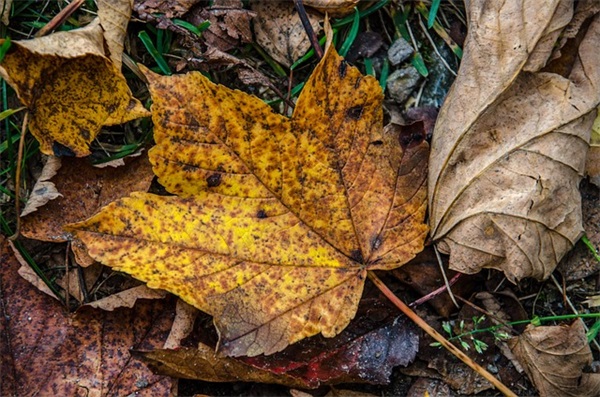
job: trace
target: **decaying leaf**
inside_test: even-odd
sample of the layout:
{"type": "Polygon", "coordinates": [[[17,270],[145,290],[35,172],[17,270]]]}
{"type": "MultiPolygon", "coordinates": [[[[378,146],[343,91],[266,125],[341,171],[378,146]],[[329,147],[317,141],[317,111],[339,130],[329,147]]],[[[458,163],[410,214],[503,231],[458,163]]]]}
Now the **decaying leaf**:
{"type": "MultiPolygon", "coordinates": [[[[305,54],[310,47],[310,42],[296,10],[292,2],[262,1],[252,3],[252,8],[257,14],[254,20],[254,28],[256,36],[256,42],[274,59],[281,64],[288,67],[305,54]]],[[[309,11],[307,15],[314,31],[318,32],[320,29],[319,21],[322,19],[309,11]]]]}
{"type": "Polygon", "coordinates": [[[588,344],[582,320],[576,320],[572,325],[544,326],[537,327],[529,326],[523,334],[509,341],[510,347],[523,366],[527,374],[536,387],[542,397],[549,396],[587,396],[592,397],[600,395],[600,374],[581,372],[584,367],[592,363],[592,354],[588,344]]]}
{"type": "Polygon", "coordinates": [[[134,10],[139,14],[142,19],[146,19],[144,15],[151,14],[162,14],[168,19],[180,17],[186,13],[195,5],[202,0],[134,0],[134,10]]]}
{"type": "Polygon", "coordinates": [[[15,90],[20,100],[28,109],[30,113],[29,129],[40,143],[40,149],[44,154],[60,156],[64,155],[87,156],[90,152],[88,147],[103,126],[119,124],[141,117],[149,115],[138,100],[133,97],[124,77],[119,70],[105,54],[104,47],[103,29],[97,19],[86,27],[66,32],[57,32],[47,36],[25,41],[14,41],[0,66],[0,74],[15,90]]]}
{"type": "Polygon", "coordinates": [[[203,38],[207,45],[214,47],[221,51],[225,52],[237,47],[242,43],[251,43],[253,40],[250,25],[251,19],[255,16],[254,12],[244,8],[241,0],[215,0],[210,7],[200,9],[196,15],[191,15],[190,20],[195,24],[199,24],[205,21],[210,21],[210,26],[203,34],[203,38]]]}
{"type": "MultiPolygon", "coordinates": [[[[583,173],[591,126],[600,97],[600,54],[597,50],[600,40],[600,19],[594,16],[587,30],[580,32],[582,38],[577,57],[566,78],[556,74],[531,70],[530,54],[538,54],[540,42],[553,30],[565,9],[563,1],[534,1],[512,0],[507,2],[470,2],[468,9],[470,25],[460,72],[440,112],[434,133],[428,183],[430,220],[433,239],[438,241],[441,250],[450,254],[450,267],[465,273],[474,273],[485,267],[501,269],[511,281],[529,276],[542,279],[552,272],[561,258],[579,238],[583,230],[581,223],[581,202],[578,185],[583,173]],[[522,71],[527,64],[529,72],[522,71]]],[[[543,63],[538,58],[534,63],[539,66],[543,63]]]]}
{"type": "Polygon", "coordinates": [[[0,396],[43,396],[47,395],[66,396],[119,396],[132,395],[171,396],[172,380],[152,373],[139,359],[130,355],[129,348],[148,349],[161,347],[171,324],[173,310],[165,300],[139,303],[134,311],[121,309],[111,313],[91,311],[71,315],[55,300],[43,294],[16,273],[19,265],[3,241],[0,250],[0,289],[2,293],[0,301],[0,332],[3,336],[0,342],[0,368],[2,375],[0,386],[0,396]]]}
{"type": "Polygon", "coordinates": [[[127,289],[95,301],[88,304],[88,306],[108,311],[113,311],[116,309],[125,307],[128,308],[132,308],[139,299],[160,299],[166,297],[166,291],[151,289],[144,285],[139,285],[139,286],[127,289]]]}
{"type": "Polygon", "coordinates": [[[343,332],[333,339],[316,336],[305,339],[281,352],[268,356],[229,358],[218,357],[211,348],[200,342],[198,352],[194,352],[197,342],[184,341],[188,345],[180,349],[157,351],[142,354],[155,364],[167,371],[163,374],[176,375],[171,371],[177,371],[189,378],[210,381],[230,382],[235,381],[252,381],[258,376],[262,376],[262,382],[281,384],[290,387],[299,387],[313,389],[321,386],[348,383],[388,384],[393,368],[399,365],[407,366],[414,359],[418,350],[419,338],[414,326],[405,318],[397,318],[397,308],[381,300],[377,289],[373,287],[367,293],[367,297],[361,301],[357,316],[343,332]],[[231,371],[223,371],[222,367],[231,371]]]}
{"type": "Polygon", "coordinates": [[[12,2],[14,0],[0,0],[0,22],[8,26],[9,24],[9,19],[12,2]]]}
{"type": "Polygon", "coordinates": [[[304,5],[312,7],[324,13],[327,12],[331,16],[335,16],[337,17],[346,15],[354,10],[354,7],[358,5],[359,0],[303,0],[304,5]]]}
{"type": "Polygon", "coordinates": [[[138,157],[126,159],[126,167],[112,168],[96,168],[84,159],[65,158],[52,160],[52,164],[58,161],[62,166],[55,177],[44,183],[51,184],[61,196],[47,203],[22,219],[21,233],[26,237],[42,241],[59,242],[72,240],[72,247],[78,263],[84,266],[90,265],[94,261],[87,256],[87,251],[80,241],[74,240],[72,235],[63,229],[63,225],[86,219],[104,206],[117,199],[125,196],[134,191],[147,191],[154,176],[146,153],[138,157]]]}
{"type": "Polygon", "coordinates": [[[48,201],[53,200],[61,196],[60,192],[58,192],[54,183],[50,182],[50,179],[55,176],[61,166],[61,159],[50,155],[47,159],[46,163],[43,168],[40,176],[36,182],[27,201],[26,205],[20,216],[25,216],[35,211],[40,207],[46,204],[48,201]]]}
{"type": "Polygon", "coordinates": [[[167,197],[138,193],[109,205],[89,220],[70,227],[88,246],[90,255],[102,263],[147,282],[149,287],[169,290],[212,316],[220,335],[219,349],[230,356],[272,354],[303,338],[320,333],[329,338],[339,333],[355,315],[368,269],[396,269],[422,250],[427,227],[422,223],[425,215],[427,143],[399,133],[397,129],[382,130],[382,93],[377,81],[347,64],[331,47],[307,82],[291,119],[281,116],[257,98],[213,84],[199,73],[164,77],[146,71],[153,101],[156,146],[149,153],[160,183],[174,196],[167,197]]]}
{"type": "Polygon", "coordinates": [[[99,22],[103,29],[103,33],[108,49],[108,55],[118,71],[121,69],[123,48],[123,43],[130,18],[134,0],[97,0],[99,22]]]}

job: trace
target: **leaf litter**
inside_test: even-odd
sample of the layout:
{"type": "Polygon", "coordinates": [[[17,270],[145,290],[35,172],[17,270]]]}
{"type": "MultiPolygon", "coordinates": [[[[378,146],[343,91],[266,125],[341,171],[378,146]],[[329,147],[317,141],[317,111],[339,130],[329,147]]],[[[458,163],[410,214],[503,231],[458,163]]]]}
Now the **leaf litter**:
{"type": "MultiPolygon", "coordinates": [[[[536,73],[538,68],[543,67],[544,59],[553,59],[554,61],[550,67],[546,67],[543,71],[557,72],[561,67],[564,75],[564,69],[570,74],[571,66],[565,67],[564,61],[565,57],[561,57],[561,53],[567,53],[572,43],[568,41],[579,36],[579,40],[583,38],[581,33],[577,36],[579,31],[585,32],[589,27],[589,17],[597,13],[593,8],[587,7],[591,10],[586,11],[586,2],[582,2],[575,10],[575,16],[570,22],[565,16],[571,10],[569,2],[563,2],[550,5],[550,7],[556,7],[552,16],[539,37],[539,42],[535,45],[535,49],[531,51],[531,55],[526,62],[527,65],[522,68],[528,72],[521,72],[521,74],[532,73],[536,73]],[[563,31],[564,34],[560,34],[561,39],[559,45],[553,47],[553,37],[557,36],[557,32],[563,31]],[[568,21],[569,25],[565,26],[568,21]]],[[[475,27],[470,27],[469,32],[471,33],[475,31],[475,27]]],[[[208,187],[208,176],[204,181],[208,187]]],[[[222,170],[218,169],[217,172],[222,174],[222,170]]],[[[208,190],[217,187],[212,185],[208,190]]],[[[189,193],[189,198],[195,193],[189,193]]],[[[238,154],[235,150],[239,148],[235,148],[233,153],[238,154]]],[[[436,131],[435,136],[440,135],[436,131]]],[[[213,183],[217,182],[213,179],[213,183]]],[[[501,99],[504,97],[500,95],[501,99]]],[[[189,180],[196,180],[192,178],[189,180]]]]}

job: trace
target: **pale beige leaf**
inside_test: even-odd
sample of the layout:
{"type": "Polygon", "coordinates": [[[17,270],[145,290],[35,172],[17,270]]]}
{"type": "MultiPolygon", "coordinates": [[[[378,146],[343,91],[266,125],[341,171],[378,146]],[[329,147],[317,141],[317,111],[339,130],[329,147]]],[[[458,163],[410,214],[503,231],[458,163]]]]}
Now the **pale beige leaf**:
{"type": "Polygon", "coordinates": [[[112,311],[118,308],[126,307],[131,308],[134,306],[138,299],[163,299],[166,295],[166,291],[162,290],[148,288],[146,285],[140,285],[108,296],[108,297],[92,302],[87,305],[96,308],[108,311],[112,311]]]}
{"type": "Polygon", "coordinates": [[[5,25],[9,26],[9,19],[12,2],[14,0],[0,0],[0,22],[5,25]]]}
{"type": "Polygon", "coordinates": [[[584,367],[591,364],[593,357],[585,335],[583,324],[580,320],[576,320],[572,325],[534,327],[529,325],[523,334],[509,341],[510,348],[520,361],[529,377],[543,397],[548,396],[585,396],[594,397],[600,395],[600,374],[583,372],[584,367]]]}
{"type": "Polygon", "coordinates": [[[180,342],[192,332],[195,320],[199,312],[199,310],[179,298],[176,305],[176,312],[171,330],[163,348],[166,349],[176,349],[180,347],[180,342]]]}
{"type": "Polygon", "coordinates": [[[324,13],[326,12],[331,16],[337,17],[346,15],[353,12],[355,6],[359,5],[359,0],[303,0],[304,5],[312,7],[324,13]]]}
{"type": "Polygon", "coordinates": [[[98,10],[98,15],[108,49],[109,56],[115,66],[120,70],[122,62],[123,43],[130,18],[133,5],[133,0],[97,0],[98,10]]]}
{"type": "MultiPolygon", "coordinates": [[[[308,37],[292,2],[284,2],[262,1],[252,3],[252,8],[257,14],[254,20],[254,26],[256,37],[256,42],[274,59],[281,64],[288,67],[305,54],[310,47],[310,43],[308,37]]],[[[317,33],[320,31],[319,21],[321,19],[308,9],[308,16],[314,31],[317,33]]]]}
{"type": "Polygon", "coordinates": [[[49,156],[43,168],[40,176],[36,182],[24,208],[20,216],[23,217],[35,211],[49,201],[62,196],[58,191],[54,183],[50,182],[50,179],[55,176],[61,166],[61,162],[60,158],[53,156],[49,156]]]}
{"type": "Polygon", "coordinates": [[[13,252],[15,258],[21,266],[17,271],[20,276],[24,279],[30,283],[42,292],[50,296],[55,299],[59,300],[59,298],[52,292],[48,286],[35,272],[23,257],[19,251],[12,242],[13,241],[8,241],[8,244],[13,252]]]}
{"type": "Polygon", "coordinates": [[[565,5],[558,1],[546,2],[511,0],[506,2],[471,2],[468,9],[470,25],[460,72],[440,112],[433,137],[429,182],[430,223],[433,237],[443,252],[450,254],[450,267],[461,272],[474,273],[483,268],[501,269],[511,281],[530,276],[540,279],[547,277],[582,234],[581,215],[581,200],[577,186],[583,174],[591,127],[600,98],[600,54],[597,50],[600,39],[600,20],[595,16],[578,48],[578,56],[567,78],[551,73],[530,73],[521,71],[549,27],[557,18],[555,12],[565,5]]]}

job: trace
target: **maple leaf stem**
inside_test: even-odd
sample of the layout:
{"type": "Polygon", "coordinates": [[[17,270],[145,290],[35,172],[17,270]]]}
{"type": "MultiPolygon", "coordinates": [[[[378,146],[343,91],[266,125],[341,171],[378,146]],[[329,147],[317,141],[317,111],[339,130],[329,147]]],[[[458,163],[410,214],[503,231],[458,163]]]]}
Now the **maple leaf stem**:
{"type": "Polygon", "coordinates": [[[480,366],[464,353],[456,347],[430,326],[391,291],[373,271],[367,272],[369,278],[388,299],[399,309],[422,329],[445,348],[471,368],[491,383],[500,391],[507,396],[517,396],[511,390],[486,370],[480,366]]]}
{"type": "Polygon", "coordinates": [[[302,0],[294,0],[294,4],[298,12],[299,17],[306,32],[310,42],[319,60],[323,58],[324,53],[319,43],[316,35],[309,20],[305,9],[302,0]]]}

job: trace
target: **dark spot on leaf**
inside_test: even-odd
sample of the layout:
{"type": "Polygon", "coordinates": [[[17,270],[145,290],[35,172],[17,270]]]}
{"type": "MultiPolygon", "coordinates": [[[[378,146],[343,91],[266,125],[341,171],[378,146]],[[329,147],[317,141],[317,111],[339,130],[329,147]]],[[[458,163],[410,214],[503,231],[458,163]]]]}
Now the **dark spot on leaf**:
{"type": "Polygon", "coordinates": [[[260,209],[257,213],[257,218],[262,219],[266,218],[267,216],[266,212],[264,210],[260,209]]]}
{"type": "Polygon", "coordinates": [[[371,240],[371,249],[373,250],[377,250],[381,245],[382,241],[380,237],[381,236],[374,236],[371,240]]]}
{"type": "Polygon", "coordinates": [[[379,146],[383,144],[383,141],[381,140],[377,140],[370,143],[373,145],[378,146],[379,146]]]}
{"type": "Polygon", "coordinates": [[[86,129],[82,129],[81,132],[81,136],[85,139],[83,140],[89,141],[90,139],[90,132],[86,129]]]}
{"type": "Polygon", "coordinates": [[[69,157],[75,157],[75,153],[69,148],[68,147],[57,142],[53,142],[53,152],[55,156],[60,157],[64,156],[69,157]]]}
{"type": "Polygon", "coordinates": [[[221,183],[221,174],[217,173],[215,173],[207,177],[206,182],[207,180],[208,187],[216,187],[220,185],[221,183]]]}
{"type": "Polygon", "coordinates": [[[355,120],[359,120],[361,117],[364,109],[364,105],[357,105],[347,109],[346,114],[347,117],[355,120]]]}
{"type": "Polygon", "coordinates": [[[364,259],[360,250],[353,250],[351,253],[351,258],[355,261],[359,263],[363,263],[364,261],[364,259]]]}
{"type": "Polygon", "coordinates": [[[348,65],[346,61],[344,60],[342,60],[339,66],[338,71],[340,77],[343,78],[346,76],[347,68],[348,65]]]}

